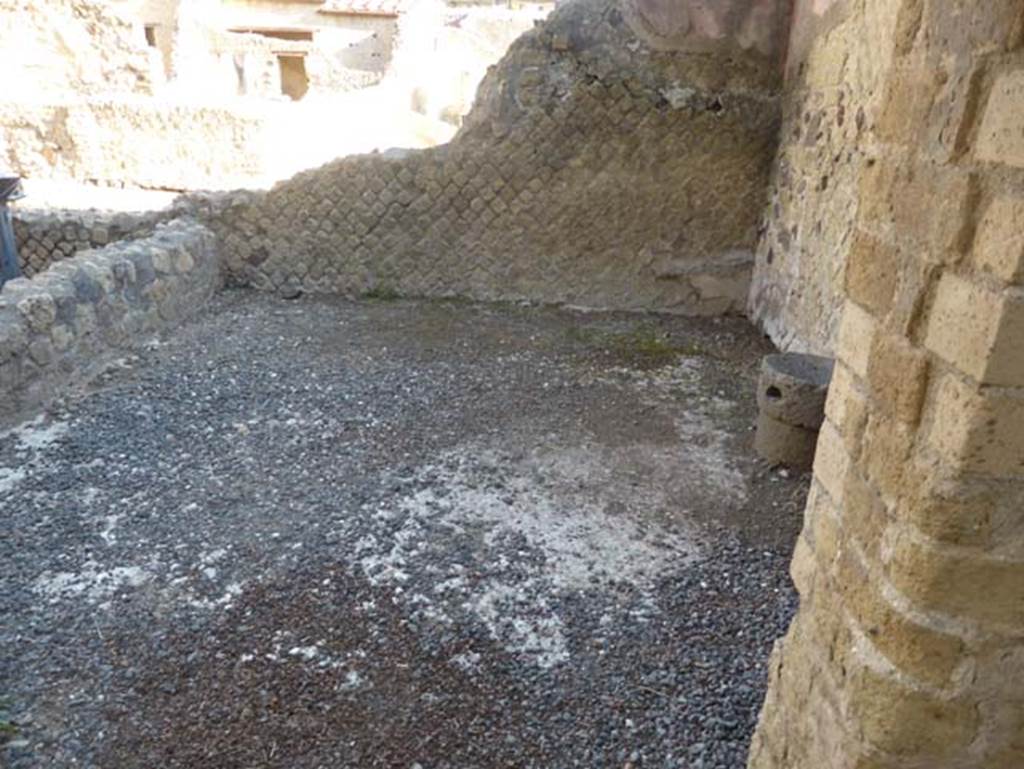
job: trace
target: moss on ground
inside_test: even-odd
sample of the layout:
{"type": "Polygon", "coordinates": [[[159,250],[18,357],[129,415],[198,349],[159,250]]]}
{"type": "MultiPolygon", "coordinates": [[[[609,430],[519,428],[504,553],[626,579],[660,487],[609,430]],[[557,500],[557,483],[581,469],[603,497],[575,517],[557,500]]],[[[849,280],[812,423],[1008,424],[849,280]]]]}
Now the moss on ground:
{"type": "Polygon", "coordinates": [[[599,349],[639,368],[657,368],[672,364],[680,357],[705,357],[709,352],[698,343],[688,340],[675,340],[652,324],[642,324],[625,331],[616,331],[587,327],[571,327],[567,333],[571,340],[593,349],[599,349]]]}
{"type": "Polygon", "coordinates": [[[386,286],[375,286],[361,295],[363,299],[379,301],[393,301],[400,298],[398,291],[393,288],[386,286]]]}
{"type": "Polygon", "coordinates": [[[10,720],[9,711],[10,704],[6,698],[0,698],[0,745],[13,739],[18,735],[18,727],[10,720]]]}

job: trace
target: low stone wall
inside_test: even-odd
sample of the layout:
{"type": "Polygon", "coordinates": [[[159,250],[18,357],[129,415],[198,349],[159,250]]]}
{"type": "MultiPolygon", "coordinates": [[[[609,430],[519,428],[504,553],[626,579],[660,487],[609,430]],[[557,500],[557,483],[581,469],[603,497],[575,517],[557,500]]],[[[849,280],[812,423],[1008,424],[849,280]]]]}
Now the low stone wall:
{"type": "Polygon", "coordinates": [[[219,264],[214,237],[207,229],[191,220],[178,220],[158,226],[152,236],[141,240],[117,243],[100,250],[85,252],[57,263],[34,278],[9,281],[0,294],[0,422],[43,403],[72,382],[87,375],[102,361],[105,354],[136,342],[141,334],[151,333],[175,323],[202,305],[220,283],[219,264]]]}
{"type": "Polygon", "coordinates": [[[198,214],[218,233],[229,273],[240,283],[271,289],[289,287],[314,292],[351,294],[383,292],[412,296],[460,296],[486,300],[528,300],[596,307],[714,314],[744,310],[758,225],[778,129],[776,60],[737,31],[737,39],[664,41],[656,46],[632,30],[615,0],[593,0],[562,5],[544,24],[520,38],[482,84],[462,131],[449,146],[404,154],[351,157],[300,174],[265,193],[239,193],[223,198],[193,198],[198,214]]]}
{"type": "Polygon", "coordinates": [[[123,212],[58,210],[54,211],[16,210],[12,218],[22,275],[31,277],[47,269],[52,263],[69,258],[80,251],[101,248],[118,241],[131,240],[151,235],[157,224],[172,217],[172,211],[133,213],[123,212]]]}

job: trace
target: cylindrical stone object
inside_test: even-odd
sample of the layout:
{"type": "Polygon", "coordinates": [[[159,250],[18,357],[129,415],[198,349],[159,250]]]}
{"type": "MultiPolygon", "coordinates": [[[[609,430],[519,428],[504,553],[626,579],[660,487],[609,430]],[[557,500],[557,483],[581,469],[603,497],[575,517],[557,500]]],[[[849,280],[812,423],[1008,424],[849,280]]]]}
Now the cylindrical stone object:
{"type": "Polygon", "coordinates": [[[759,455],[774,464],[785,465],[794,469],[803,470],[812,468],[819,431],[783,423],[762,412],[759,416],[755,441],[755,449],[759,455]]]}
{"type": "Polygon", "coordinates": [[[808,469],[812,467],[819,429],[824,419],[824,409],[834,361],[824,357],[804,354],[786,353],[768,356],[764,360],[758,387],[757,400],[760,410],[755,441],[755,450],[768,461],[798,469],[808,469]]]}
{"type": "Polygon", "coordinates": [[[757,396],[758,405],[761,412],[782,423],[814,430],[819,429],[824,419],[824,408],[834,363],[832,359],[808,354],[785,353],[767,356],[763,362],[757,396]]]}

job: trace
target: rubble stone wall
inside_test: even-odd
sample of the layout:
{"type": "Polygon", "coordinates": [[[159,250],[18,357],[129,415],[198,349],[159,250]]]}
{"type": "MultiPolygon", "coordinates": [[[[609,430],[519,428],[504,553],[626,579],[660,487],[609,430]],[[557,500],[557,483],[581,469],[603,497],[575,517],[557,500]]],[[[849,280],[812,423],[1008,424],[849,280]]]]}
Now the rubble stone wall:
{"type": "Polygon", "coordinates": [[[769,691],[751,754],[749,769],[919,769],[925,767],[1015,769],[1024,765],[1024,229],[1024,11],[1019,0],[898,1],[891,69],[883,78],[872,154],[861,174],[843,281],[844,307],[835,345],[838,359],[817,451],[814,482],[791,571],[801,597],[799,614],[771,658],[769,691]]]}
{"type": "Polygon", "coordinates": [[[170,218],[173,214],[169,211],[135,213],[96,211],[32,210],[16,210],[13,214],[13,224],[21,271],[24,276],[31,277],[45,270],[53,263],[73,256],[80,251],[102,248],[117,241],[132,240],[151,235],[157,224],[170,218]]]}
{"type": "Polygon", "coordinates": [[[896,0],[796,0],[786,71],[780,146],[772,172],[771,195],[759,243],[750,300],[750,314],[781,348],[831,355],[843,299],[843,282],[857,213],[859,180],[872,156],[883,82],[891,63],[900,3],[896,0]]]}
{"type": "Polygon", "coordinates": [[[138,342],[141,335],[153,333],[179,322],[203,304],[221,281],[214,235],[194,221],[178,220],[158,226],[151,237],[135,241],[116,243],[97,251],[82,252],[33,277],[8,281],[0,292],[0,393],[0,421],[46,402],[69,384],[87,376],[109,353],[138,342]]]}
{"type": "Polygon", "coordinates": [[[736,0],[725,36],[709,41],[705,29],[688,18],[660,20],[677,37],[658,40],[650,28],[639,37],[622,6],[612,0],[587,0],[565,4],[538,28],[521,37],[482,83],[475,106],[451,145],[418,152],[346,158],[294,177],[265,193],[239,193],[220,199],[195,200],[198,213],[219,236],[232,279],[267,289],[291,287],[308,291],[353,294],[384,291],[405,295],[513,299],[687,313],[719,313],[743,310],[778,125],[777,61],[769,38],[748,36],[743,19],[777,7],[774,0],[736,0]]]}

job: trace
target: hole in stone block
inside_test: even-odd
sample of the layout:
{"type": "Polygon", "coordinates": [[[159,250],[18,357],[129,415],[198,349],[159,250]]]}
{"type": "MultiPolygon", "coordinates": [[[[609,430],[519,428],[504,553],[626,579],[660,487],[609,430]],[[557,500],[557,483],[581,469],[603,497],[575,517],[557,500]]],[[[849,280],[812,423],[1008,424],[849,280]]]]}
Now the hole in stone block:
{"type": "Polygon", "coordinates": [[[770,386],[766,391],[766,396],[770,399],[776,400],[782,397],[782,393],[780,389],[774,386],[770,386]]]}

